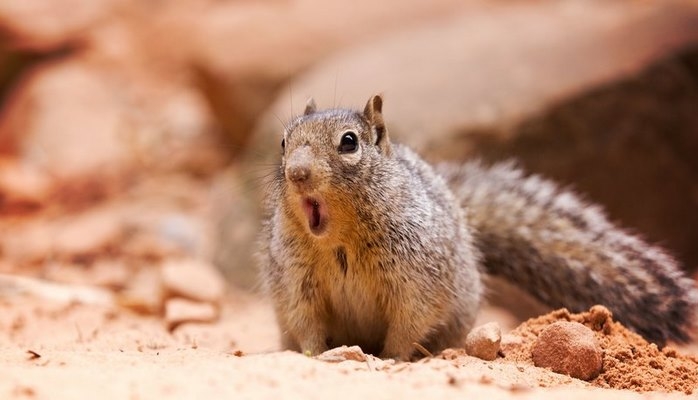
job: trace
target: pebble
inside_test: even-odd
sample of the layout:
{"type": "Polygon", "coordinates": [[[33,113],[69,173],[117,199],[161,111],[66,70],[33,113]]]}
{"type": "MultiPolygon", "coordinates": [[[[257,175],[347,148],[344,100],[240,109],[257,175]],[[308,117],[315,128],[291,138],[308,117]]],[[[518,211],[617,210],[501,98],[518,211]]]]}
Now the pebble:
{"type": "Polygon", "coordinates": [[[161,275],[156,268],[141,268],[129,280],[127,286],[118,294],[118,303],[122,306],[143,314],[161,314],[164,306],[164,292],[161,275]]]}
{"type": "Polygon", "coordinates": [[[315,358],[322,361],[329,362],[338,362],[350,360],[362,362],[366,361],[367,357],[366,355],[359,346],[348,346],[344,345],[326,351],[316,356],[315,358]]]}
{"type": "Polygon", "coordinates": [[[224,294],[226,285],[224,279],[219,271],[215,267],[208,263],[203,261],[192,259],[179,260],[167,261],[162,267],[162,275],[163,285],[166,291],[172,296],[177,296],[197,301],[216,303],[220,302],[224,294]]]}
{"type": "Polygon", "coordinates": [[[170,331],[183,323],[192,322],[212,322],[216,321],[219,315],[217,308],[213,305],[209,303],[197,302],[179,298],[170,298],[165,304],[165,321],[170,331]]]}
{"type": "Polygon", "coordinates": [[[558,321],[545,328],[539,335],[532,350],[532,357],[535,366],[550,369],[554,372],[585,380],[590,380],[598,376],[602,368],[603,352],[592,330],[585,326],[576,322],[558,321]]]}
{"type": "Polygon", "coordinates": [[[467,354],[481,359],[490,361],[496,359],[498,353],[500,348],[501,340],[501,330],[499,324],[495,322],[491,322],[486,324],[473,328],[466,338],[466,344],[465,346],[467,354]]]}
{"type": "Polygon", "coordinates": [[[33,166],[23,164],[16,162],[0,162],[0,193],[2,193],[4,202],[8,204],[17,203],[40,204],[48,200],[51,187],[51,182],[48,176],[33,166]]]}
{"type": "Polygon", "coordinates": [[[57,223],[55,227],[53,242],[53,253],[67,257],[81,257],[101,254],[119,243],[123,233],[123,226],[120,215],[113,210],[104,209],[97,211],[86,212],[80,215],[73,216],[57,223]]]}

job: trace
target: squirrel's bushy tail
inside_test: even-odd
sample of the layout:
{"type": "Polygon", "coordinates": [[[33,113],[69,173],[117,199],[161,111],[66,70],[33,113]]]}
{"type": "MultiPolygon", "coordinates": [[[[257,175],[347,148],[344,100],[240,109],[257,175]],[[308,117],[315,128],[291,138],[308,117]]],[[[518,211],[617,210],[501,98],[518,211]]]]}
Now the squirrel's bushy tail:
{"type": "Polygon", "coordinates": [[[616,319],[662,347],[668,340],[683,342],[689,340],[698,302],[698,292],[693,281],[685,276],[674,259],[663,250],[611,224],[602,210],[581,200],[577,195],[535,175],[527,176],[512,163],[503,163],[487,168],[473,162],[460,166],[445,164],[437,168],[466,208],[472,225],[477,229],[477,240],[484,257],[487,272],[511,280],[550,306],[566,307],[575,312],[583,311],[595,304],[602,304],[611,309],[616,319]]]}

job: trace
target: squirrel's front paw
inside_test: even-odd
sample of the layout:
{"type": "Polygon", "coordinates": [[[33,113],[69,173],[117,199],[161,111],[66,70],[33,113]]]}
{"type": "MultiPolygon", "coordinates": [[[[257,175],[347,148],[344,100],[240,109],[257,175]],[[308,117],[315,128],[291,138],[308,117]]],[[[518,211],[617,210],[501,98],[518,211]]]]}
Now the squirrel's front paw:
{"type": "Polygon", "coordinates": [[[410,338],[417,338],[425,336],[412,330],[410,325],[402,324],[394,324],[390,327],[386,337],[383,348],[380,354],[380,358],[389,358],[398,361],[410,361],[420,347],[423,349],[419,344],[419,340],[410,340],[410,338]]]}
{"type": "Polygon", "coordinates": [[[328,350],[328,348],[324,341],[316,340],[307,340],[300,343],[301,353],[309,357],[317,356],[328,350]]]}
{"type": "Polygon", "coordinates": [[[385,346],[379,357],[383,359],[392,359],[396,361],[410,361],[413,354],[414,354],[415,350],[414,346],[410,343],[398,343],[397,345],[385,346]]]}

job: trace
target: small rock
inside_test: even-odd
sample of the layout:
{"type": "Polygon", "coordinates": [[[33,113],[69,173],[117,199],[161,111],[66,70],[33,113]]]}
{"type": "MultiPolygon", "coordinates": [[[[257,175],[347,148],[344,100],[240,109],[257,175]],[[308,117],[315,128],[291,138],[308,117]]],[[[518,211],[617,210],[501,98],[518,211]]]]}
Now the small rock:
{"type": "Polygon", "coordinates": [[[48,177],[36,168],[29,165],[25,165],[15,162],[0,162],[0,192],[3,196],[6,204],[19,203],[34,204],[39,205],[48,199],[50,188],[50,181],[48,177]]]}
{"type": "Polygon", "coordinates": [[[155,268],[143,268],[138,271],[129,281],[127,286],[119,295],[118,301],[121,306],[126,307],[134,311],[145,314],[158,314],[162,312],[164,297],[162,281],[162,277],[155,268]]]}
{"type": "Polygon", "coordinates": [[[167,301],[165,305],[165,321],[170,331],[183,323],[192,322],[214,322],[218,317],[218,310],[212,304],[208,303],[196,302],[179,298],[172,298],[167,301]]]}
{"type": "Polygon", "coordinates": [[[123,229],[119,214],[110,209],[105,209],[98,211],[88,212],[56,222],[53,243],[53,252],[58,256],[66,258],[79,260],[92,257],[106,251],[117,244],[120,240],[123,229]]]}
{"type": "Polygon", "coordinates": [[[106,259],[104,260],[98,260],[93,264],[89,270],[84,272],[89,283],[99,286],[118,290],[126,287],[129,280],[133,272],[127,267],[126,262],[114,260],[106,259]]]}
{"type": "Polygon", "coordinates": [[[353,346],[349,347],[344,345],[326,351],[321,354],[317,355],[315,358],[321,361],[330,362],[340,362],[350,360],[362,362],[366,361],[367,357],[366,355],[359,346],[353,346]]]}
{"type": "Polygon", "coordinates": [[[496,358],[500,348],[501,338],[501,330],[497,322],[491,322],[475,328],[471,330],[466,339],[466,345],[465,345],[467,354],[481,359],[490,361],[496,358]]]}
{"type": "Polygon", "coordinates": [[[554,372],[568,375],[572,377],[584,380],[589,380],[595,378],[601,372],[603,352],[592,330],[581,324],[576,322],[558,321],[545,328],[540,334],[532,350],[534,365],[538,367],[549,368],[554,372]]]}
{"type": "Polygon", "coordinates": [[[219,302],[223,295],[225,290],[225,283],[219,271],[209,264],[202,261],[191,259],[186,260],[168,261],[162,266],[162,278],[165,289],[169,294],[182,297],[193,300],[207,302],[215,303],[219,302]]]}

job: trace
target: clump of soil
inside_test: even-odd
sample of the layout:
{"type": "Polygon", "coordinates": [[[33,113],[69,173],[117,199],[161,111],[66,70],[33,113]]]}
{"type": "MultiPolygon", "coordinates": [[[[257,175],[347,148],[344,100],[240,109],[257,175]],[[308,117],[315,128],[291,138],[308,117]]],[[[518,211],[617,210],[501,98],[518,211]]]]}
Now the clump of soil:
{"type": "Polygon", "coordinates": [[[592,329],[604,353],[602,371],[590,384],[605,388],[628,389],[640,392],[655,391],[680,391],[691,395],[698,387],[698,357],[682,355],[672,348],[668,346],[660,350],[655,344],[649,343],[639,335],[632,332],[619,323],[614,321],[609,310],[601,306],[594,306],[588,312],[573,314],[564,308],[542,316],[528,320],[510,333],[523,339],[519,342],[503,343],[502,352],[506,360],[532,363],[532,348],[539,334],[547,327],[556,321],[571,321],[583,324],[592,329]]]}
{"type": "Polygon", "coordinates": [[[533,364],[539,367],[548,368],[555,372],[588,381],[598,376],[602,368],[603,350],[600,346],[593,331],[587,327],[577,322],[559,321],[550,325],[542,331],[532,349],[533,364]]]}

